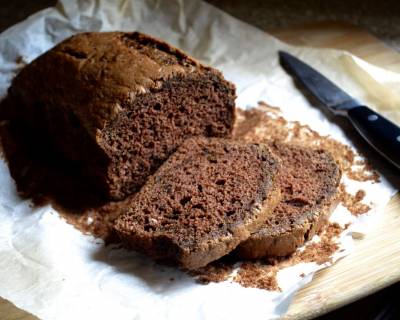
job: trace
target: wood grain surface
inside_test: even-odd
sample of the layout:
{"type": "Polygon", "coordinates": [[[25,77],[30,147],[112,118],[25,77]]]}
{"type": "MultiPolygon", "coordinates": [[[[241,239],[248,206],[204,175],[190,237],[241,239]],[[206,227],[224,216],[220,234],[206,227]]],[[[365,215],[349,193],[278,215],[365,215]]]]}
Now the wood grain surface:
{"type": "MultiPolygon", "coordinates": [[[[290,319],[307,319],[316,317],[371,294],[400,280],[400,197],[399,192],[390,202],[382,213],[383,217],[379,222],[363,240],[355,240],[355,252],[339,261],[333,266],[318,273],[310,284],[298,292],[285,318],[290,319]]],[[[268,30],[269,33],[286,42],[297,45],[334,48],[346,50],[363,59],[374,64],[396,72],[400,72],[400,54],[386,46],[380,41],[365,31],[345,23],[326,23],[309,24],[290,29],[268,30]]]]}
{"type": "MultiPolygon", "coordinates": [[[[366,296],[400,280],[400,197],[398,193],[391,201],[382,214],[383,218],[363,240],[356,240],[356,252],[341,260],[331,267],[318,273],[313,281],[299,292],[295,298],[285,319],[303,319],[312,318],[366,296]]],[[[380,41],[366,32],[360,29],[347,24],[329,23],[316,23],[285,29],[267,31],[284,41],[297,45],[337,48],[346,50],[367,61],[400,73],[400,54],[388,48],[380,41]]],[[[0,298],[0,320],[32,320],[37,318],[17,308],[7,301],[0,298]]]]}
{"type": "Polygon", "coordinates": [[[319,22],[317,23],[311,23],[298,26],[287,29],[277,29],[267,30],[267,32],[288,43],[301,46],[310,46],[322,48],[334,48],[348,51],[357,56],[369,62],[381,67],[400,73],[400,54],[396,51],[388,47],[382,42],[372,35],[364,30],[347,23],[329,22],[319,22]]]}

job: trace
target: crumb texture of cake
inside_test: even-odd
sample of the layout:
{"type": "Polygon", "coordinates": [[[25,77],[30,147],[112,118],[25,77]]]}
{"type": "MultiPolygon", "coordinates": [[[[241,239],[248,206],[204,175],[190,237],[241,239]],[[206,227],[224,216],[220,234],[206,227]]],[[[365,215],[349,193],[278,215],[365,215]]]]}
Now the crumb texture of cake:
{"type": "Polygon", "coordinates": [[[224,79],[219,71],[201,64],[181,51],[164,42],[140,33],[106,32],[80,33],[67,39],[39,57],[23,69],[13,81],[4,104],[9,110],[1,110],[1,116],[25,129],[28,135],[35,135],[38,143],[46,143],[64,158],[80,164],[90,180],[110,199],[121,199],[140,189],[149,175],[153,173],[176,149],[184,140],[193,136],[230,137],[235,117],[235,86],[224,79]]]}
{"type": "Polygon", "coordinates": [[[341,177],[341,172],[337,164],[329,153],[320,149],[312,149],[305,147],[275,142],[270,145],[271,150],[281,159],[282,167],[278,177],[282,195],[281,201],[262,227],[245,241],[239,245],[235,252],[242,259],[254,259],[266,257],[283,256],[289,255],[320,231],[327,223],[331,213],[338,203],[338,189],[341,177]]]}
{"type": "Polygon", "coordinates": [[[280,190],[276,180],[280,161],[272,154],[266,145],[248,144],[215,138],[193,138],[187,140],[148,180],[139,192],[132,196],[131,206],[116,220],[115,228],[122,241],[130,248],[142,252],[159,260],[173,261],[183,268],[194,269],[204,266],[230,252],[241,242],[245,240],[262,225],[280,200],[280,190]]]}

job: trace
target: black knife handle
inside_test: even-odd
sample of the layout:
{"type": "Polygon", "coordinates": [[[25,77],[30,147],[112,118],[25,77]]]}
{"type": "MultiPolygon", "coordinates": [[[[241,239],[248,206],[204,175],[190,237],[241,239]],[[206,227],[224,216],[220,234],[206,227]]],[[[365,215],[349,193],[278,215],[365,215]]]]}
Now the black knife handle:
{"type": "Polygon", "coordinates": [[[365,106],[361,106],[350,109],[347,113],[348,117],[358,131],[374,148],[400,169],[400,128],[389,120],[378,114],[371,109],[365,106]]]}

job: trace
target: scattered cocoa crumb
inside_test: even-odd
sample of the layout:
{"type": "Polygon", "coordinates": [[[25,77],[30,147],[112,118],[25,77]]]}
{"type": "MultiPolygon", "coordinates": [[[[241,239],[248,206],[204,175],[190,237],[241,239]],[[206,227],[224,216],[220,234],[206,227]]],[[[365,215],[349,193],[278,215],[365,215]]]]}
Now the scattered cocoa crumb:
{"type": "Polygon", "coordinates": [[[336,243],[326,242],[323,241],[319,243],[311,243],[306,246],[304,251],[302,251],[298,254],[294,254],[293,259],[294,262],[315,262],[318,264],[322,264],[331,261],[331,255],[338,249],[338,245],[336,243]]]}
{"type": "Polygon", "coordinates": [[[355,195],[353,195],[349,193],[345,190],[345,186],[342,184],[340,184],[339,189],[339,198],[343,206],[347,208],[353,215],[357,216],[368,212],[371,208],[370,206],[361,202],[364,199],[365,195],[365,191],[363,190],[358,190],[355,195]]]}
{"type": "Polygon", "coordinates": [[[285,267],[293,265],[300,262],[314,262],[318,264],[322,264],[331,261],[331,257],[333,253],[337,251],[338,247],[336,240],[337,238],[344,229],[340,225],[336,223],[329,223],[326,227],[324,231],[320,235],[320,242],[310,242],[305,245],[302,250],[298,250],[285,260],[281,261],[280,265],[285,267]]]}
{"type": "MultiPolygon", "coordinates": [[[[303,262],[314,262],[318,264],[322,264],[327,262],[331,262],[331,256],[338,250],[338,246],[336,242],[337,238],[344,229],[338,223],[329,223],[321,234],[319,242],[309,242],[300,250],[287,257],[267,258],[269,259],[254,261],[247,261],[240,264],[237,274],[233,277],[232,281],[240,284],[245,287],[250,287],[274,291],[280,291],[276,276],[281,269],[303,262]]],[[[221,264],[217,261],[191,274],[198,277],[200,273],[202,283],[219,282],[227,280],[235,268],[233,267],[241,262],[235,260],[221,264]]],[[[299,275],[304,277],[305,275],[299,275]]]]}
{"type": "Polygon", "coordinates": [[[221,282],[227,280],[232,273],[235,268],[235,261],[223,262],[219,260],[211,263],[204,267],[195,270],[187,271],[191,276],[195,277],[198,282],[203,284],[207,284],[211,282],[221,282]]]}
{"type": "Polygon", "coordinates": [[[282,110],[278,107],[269,105],[263,101],[258,101],[258,105],[261,106],[266,109],[270,110],[272,112],[280,113],[281,111],[282,110]]]}
{"type": "Polygon", "coordinates": [[[73,226],[84,234],[90,235],[104,240],[106,244],[118,242],[118,238],[113,228],[114,222],[124,208],[124,203],[128,200],[116,202],[109,202],[102,206],[96,208],[84,210],[81,212],[77,213],[59,206],[55,203],[53,205],[59,214],[65,221],[73,226]]]}
{"type": "MultiPolygon", "coordinates": [[[[359,169],[354,169],[347,171],[347,175],[350,179],[358,181],[371,181],[374,183],[376,183],[380,181],[379,174],[374,170],[372,168],[369,164],[365,162],[361,164],[361,168],[359,169]]],[[[354,163],[358,166],[359,164],[354,163]]]]}
{"type": "Polygon", "coordinates": [[[302,273],[301,272],[300,277],[304,278],[306,276],[304,275],[306,274],[302,273]]]}
{"type": "Polygon", "coordinates": [[[268,290],[271,291],[281,291],[281,289],[279,288],[276,276],[279,270],[279,266],[270,265],[258,262],[245,262],[241,264],[238,274],[234,277],[234,281],[238,283],[244,287],[250,287],[268,290]]]}
{"type": "Polygon", "coordinates": [[[282,269],[296,264],[302,262],[314,262],[318,264],[322,264],[331,261],[332,254],[338,250],[338,246],[335,240],[344,229],[337,223],[329,223],[320,235],[320,242],[311,242],[305,245],[302,250],[297,251],[288,257],[270,258],[264,260],[240,262],[232,257],[223,261],[216,261],[198,270],[187,272],[191,275],[195,277],[198,282],[205,284],[212,282],[220,282],[228,280],[237,265],[239,265],[237,274],[231,280],[245,287],[250,287],[274,291],[280,291],[277,281],[276,274],[282,269]]]}
{"type": "MultiPolygon", "coordinates": [[[[339,165],[342,171],[349,178],[358,181],[366,181],[379,182],[379,174],[371,167],[369,163],[354,152],[350,147],[339,142],[328,136],[322,136],[306,125],[303,125],[296,121],[290,122],[283,118],[279,109],[274,107],[269,106],[262,101],[257,107],[247,110],[238,109],[237,114],[237,120],[234,132],[234,138],[251,142],[265,142],[275,140],[301,145],[313,148],[321,148],[330,152],[339,165]]],[[[363,190],[358,191],[355,196],[347,192],[343,185],[340,187],[340,199],[345,207],[354,215],[359,215],[370,211],[370,206],[366,205],[361,202],[365,195],[363,190]]]]}
{"type": "Polygon", "coordinates": [[[345,228],[341,227],[338,223],[334,222],[336,223],[330,223],[326,226],[325,233],[323,233],[323,237],[328,240],[330,241],[336,237],[339,237],[341,233],[345,228]]]}
{"type": "Polygon", "coordinates": [[[362,159],[348,146],[341,143],[328,136],[322,136],[308,126],[303,125],[296,121],[288,121],[283,118],[279,109],[269,106],[264,103],[260,103],[257,107],[247,110],[237,109],[237,119],[233,136],[236,139],[252,142],[264,142],[274,140],[296,144],[313,148],[321,148],[330,152],[337,162],[344,173],[351,179],[359,181],[368,181],[379,182],[379,175],[370,165],[366,160],[362,159]]]}
{"type": "Polygon", "coordinates": [[[364,190],[358,190],[356,193],[355,198],[357,201],[361,201],[364,198],[366,194],[364,190]]]}
{"type": "Polygon", "coordinates": [[[27,63],[23,60],[25,59],[21,56],[18,56],[15,60],[16,63],[19,64],[25,65],[27,63]]]}
{"type": "MultiPolygon", "coordinates": [[[[11,173],[17,184],[18,189],[22,196],[33,198],[36,205],[51,203],[65,220],[84,233],[103,239],[108,242],[118,241],[115,236],[112,226],[115,219],[123,209],[126,201],[97,203],[95,194],[88,194],[87,190],[93,190],[82,182],[82,177],[74,167],[69,167],[53,155],[45,153],[49,151],[24,140],[5,126],[2,126],[1,134],[4,145],[4,151],[10,164],[11,173]],[[41,155],[38,159],[35,155],[41,155]]],[[[289,122],[281,116],[279,108],[269,106],[261,102],[258,107],[247,111],[237,110],[237,121],[234,132],[234,138],[247,141],[260,142],[275,140],[325,149],[331,152],[343,171],[349,178],[359,181],[379,181],[379,176],[369,165],[366,161],[362,160],[353,152],[351,148],[327,136],[322,136],[308,127],[297,122],[289,122]]],[[[276,275],[280,269],[302,262],[315,262],[320,264],[330,261],[331,256],[338,248],[334,240],[342,230],[339,225],[329,224],[324,233],[320,235],[321,241],[317,243],[307,243],[304,248],[285,258],[272,258],[262,261],[242,263],[232,281],[239,283],[246,287],[255,287],[270,290],[279,290],[276,275]]],[[[229,279],[239,262],[232,259],[228,261],[224,258],[198,270],[189,273],[202,283],[219,282],[229,279]]],[[[343,185],[341,185],[341,199],[344,204],[352,213],[357,215],[368,211],[369,207],[361,202],[366,193],[361,190],[353,196],[347,193],[343,185]]]]}

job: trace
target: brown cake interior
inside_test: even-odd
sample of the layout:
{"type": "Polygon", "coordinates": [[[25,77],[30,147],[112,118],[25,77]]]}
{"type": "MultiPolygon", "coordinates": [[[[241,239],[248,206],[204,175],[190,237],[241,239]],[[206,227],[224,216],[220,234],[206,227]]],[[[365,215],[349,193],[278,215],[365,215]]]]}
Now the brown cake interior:
{"type": "Polygon", "coordinates": [[[259,226],[273,209],[278,200],[275,181],[278,163],[267,148],[255,144],[249,145],[218,139],[207,140],[203,138],[187,140],[178,150],[148,181],[138,194],[132,200],[129,211],[121,216],[116,223],[116,228],[122,238],[133,248],[157,258],[170,258],[175,259],[185,266],[186,256],[202,252],[196,261],[191,260],[185,267],[191,267],[206,263],[227,253],[259,226]],[[269,211],[263,210],[262,206],[268,197],[269,211]],[[218,250],[216,258],[212,252],[219,244],[223,243],[218,250]],[[243,229],[248,228],[246,236],[243,229]]]}
{"type": "Polygon", "coordinates": [[[190,76],[180,77],[167,81],[161,89],[148,94],[137,97],[134,104],[123,106],[118,118],[114,121],[107,124],[98,137],[98,141],[110,160],[108,172],[110,191],[113,198],[120,198],[125,194],[129,194],[137,190],[145,181],[148,175],[153,173],[176,149],[186,138],[193,136],[224,137],[230,136],[234,119],[232,98],[224,85],[212,72],[205,75],[194,74],[190,76]]]}
{"type": "Polygon", "coordinates": [[[284,169],[280,172],[278,181],[281,187],[283,199],[274,211],[274,215],[269,218],[266,223],[267,226],[260,231],[273,234],[285,232],[309,219],[314,215],[316,207],[323,205],[335,195],[340,177],[340,170],[330,154],[323,150],[315,150],[278,143],[273,143],[270,148],[282,159],[284,169]]]}
{"type": "Polygon", "coordinates": [[[282,160],[282,169],[278,176],[278,180],[283,198],[275,209],[273,214],[266,220],[264,225],[239,246],[236,252],[241,258],[248,259],[260,258],[268,256],[285,256],[292,253],[306,241],[310,239],[326,225],[330,214],[337,204],[337,193],[341,175],[339,167],[329,153],[320,149],[312,149],[301,146],[290,145],[281,143],[272,143],[270,146],[272,151],[282,160]]]}
{"type": "Polygon", "coordinates": [[[104,32],[78,34],[64,41],[29,64],[16,76],[10,88],[6,103],[1,106],[0,114],[15,128],[21,128],[19,135],[25,140],[31,140],[35,144],[39,143],[65,160],[71,161],[84,174],[87,181],[105,199],[121,200],[140,188],[148,175],[152,174],[185,139],[196,135],[222,137],[229,137],[233,128],[235,87],[223,78],[219,71],[201,64],[179,50],[161,41],[140,33],[104,32]]]}

